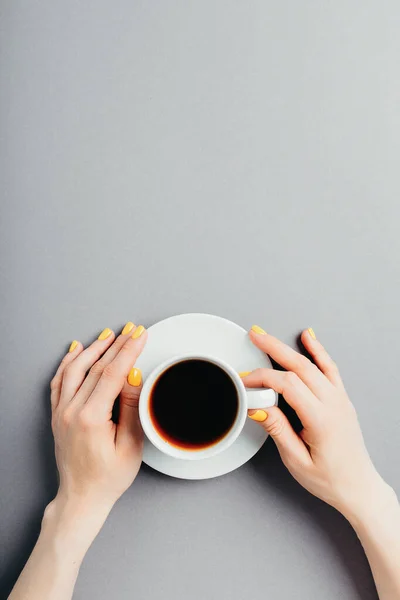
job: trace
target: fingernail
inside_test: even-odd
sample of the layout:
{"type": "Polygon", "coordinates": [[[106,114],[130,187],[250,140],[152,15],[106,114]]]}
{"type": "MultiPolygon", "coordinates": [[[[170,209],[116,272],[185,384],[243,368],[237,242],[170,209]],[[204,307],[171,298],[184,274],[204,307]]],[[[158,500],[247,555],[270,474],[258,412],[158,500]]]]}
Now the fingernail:
{"type": "Polygon", "coordinates": [[[98,337],[98,340],[104,340],[109,337],[112,333],[112,330],[109,328],[105,328],[100,334],[98,337]]]}
{"type": "Polygon", "coordinates": [[[127,322],[123,329],[121,333],[123,335],[129,334],[133,328],[134,327],[134,323],[132,322],[127,322]]]}
{"type": "Polygon", "coordinates": [[[77,340],[73,340],[69,348],[69,353],[72,353],[74,351],[78,344],[78,341],[77,340]]]}
{"type": "Polygon", "coordinates": [[[268,416],[268,414],[266,411],[262,410],[257,410],[256,412],[250,415],[249,413],[249,418],[257,422],[262,422],[266,420],[268,416]]]}
{"type": "Polygon", "coordinates": [[[238,373],[241,378],[243,378],[250,374],[252,372],[250,371],[243,371],[238,373]]]}
{"type": "Polygon", "coordinates": [[[256,325],[253,325],[251,328],[251,330],[255,332],[256,334],[265,335],[266,333],[267,332],[260,327],[256,325]]]}
{"type": "Polygon", "coordinates": [[[132,335],[132,339],[135,339],[140,337],[145,330],[144,326],[140,325],[139,325],[132,335]]]}
{"type": "Polygon", "coordinates": [[[129,384],[129,385],[137,387],[141,384],[142,378],[142,374],[140,369],[136,368],[132,368],[129,373],[128,376],[127,380],[129,384]]]}
{"type": "Polygon", "coordinates": [[[316,340],[316,336],[314,331],[311,327],[307,329],[309,330],[308,331],[312,339],[316,340]]]}

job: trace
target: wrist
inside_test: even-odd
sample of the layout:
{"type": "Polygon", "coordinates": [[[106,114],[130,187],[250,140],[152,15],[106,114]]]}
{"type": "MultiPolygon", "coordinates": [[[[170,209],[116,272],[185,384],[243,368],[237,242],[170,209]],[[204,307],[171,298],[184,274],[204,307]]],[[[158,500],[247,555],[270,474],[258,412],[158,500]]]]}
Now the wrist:
{"type": "Polygon", "coordinates": [[[41,533],[41,538],[45,540],[46,544],[50,544],[56,553],[60,553],[64,556],[68,556],[75,562],[80,562],[103,525],[112,507],[108,505],[88,502],[87,498],[75,497],[69,497],[60,492],[46,508],[42,522],[41,533]]]}
{"type": "Polygon", "coordinates": [[[377,523],[382,516],[394,511],[398,511],[398,500],[396,494],[392,488],[376,472],[376,476],[371,479],[367,487],[360,489],[361,494],[346,503],[342,510],[339,510],[343,515],[356,530],[377,523]]]}

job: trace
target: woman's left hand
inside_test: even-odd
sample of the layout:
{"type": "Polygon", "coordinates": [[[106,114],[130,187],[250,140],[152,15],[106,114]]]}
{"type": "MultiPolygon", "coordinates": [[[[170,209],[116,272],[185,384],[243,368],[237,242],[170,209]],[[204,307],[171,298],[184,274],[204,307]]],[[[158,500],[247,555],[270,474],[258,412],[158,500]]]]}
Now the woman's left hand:
{"type": "Polygon", "coordinates": [[[138,416],[138,403],[141,386],[141,373],[134,365],[146,342],[147,333],[143,326],[136,327],[129,322],[118,337],[108,328],[103,331],[95,342],[85,349],[79,342],[73,342],[68,353],[63,359],[51,384],[52,428],[54,433],[56,457],[60,478],[60,485],[56,500],[58,505],[74,504],[85,509],[91,508],[95,511],[101,511],[107,514],[115,502],[131,484],[137,475],[142,458],[143,435],[138,416]],[[112,421],[112,412],[115,400],[120,395],[120,405],[118,423],[112,421]]]}

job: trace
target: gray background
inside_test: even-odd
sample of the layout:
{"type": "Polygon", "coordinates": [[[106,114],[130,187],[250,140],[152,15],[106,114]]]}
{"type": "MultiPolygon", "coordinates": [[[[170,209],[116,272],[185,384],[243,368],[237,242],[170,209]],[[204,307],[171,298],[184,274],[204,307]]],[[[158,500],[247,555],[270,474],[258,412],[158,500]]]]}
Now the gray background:
{"type": "MultiPolygon", "coordinates": [[[[400,121],[399,42],[400,8],[397,1],[350,1],[116,1],[13,0],[0,2],[1,243],[1,491],[0,504],[2,593],[5,597],[33,546],[44,507],[57,490],[48,407],[48,382],[73,337],[89,343],[103,327],[120,328],[128,319],[149,325],[171,314],[200,311],[224,316],[246,327],[256,322],[294,346],[299,329],[312,325],[339,365],[361,421],[370,452],[382,475],[400,492],[399,455],[398,361],[400,278],[398,255],[400,121]]],[[[325,598],[371,599],[377,597],[366,559],[352,530],[340,515],[303,491],[284,470],[271,439],[251,463],[228,476],[204,482],[177,481],[144,467],[132,488],[122,497],[84,561],[74,598],[176,600],[325,598]]]]}

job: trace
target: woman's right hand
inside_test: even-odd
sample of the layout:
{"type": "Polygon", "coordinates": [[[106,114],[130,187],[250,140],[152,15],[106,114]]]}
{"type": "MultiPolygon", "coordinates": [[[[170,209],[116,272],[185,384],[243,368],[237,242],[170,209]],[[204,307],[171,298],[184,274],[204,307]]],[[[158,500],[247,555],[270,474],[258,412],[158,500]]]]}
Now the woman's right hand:
{"type": "Polygon", "coordinates": [[[346,392],[337,367],[324,348],[316,339],[312,329],[303,331],[301,340],[315,363],[256,326],[249,333],[253,343],[285,368],[287,372],[270,369],[258,369],[248,374],[241,374],[246,387],[269,387],[279,392],[296,412],[302,422],[303,428],[299,435],[295,433],[287,418],[277,406],[264,411],[249,410],[249,417],[259,422],[273,438],[285,465],[296,480],[311,493],[333,506],[349,518],[363,510],[364,504],[370,502],[373,491],[388,487],[377,473],[367,452],[355,410],[346,392]]]}

